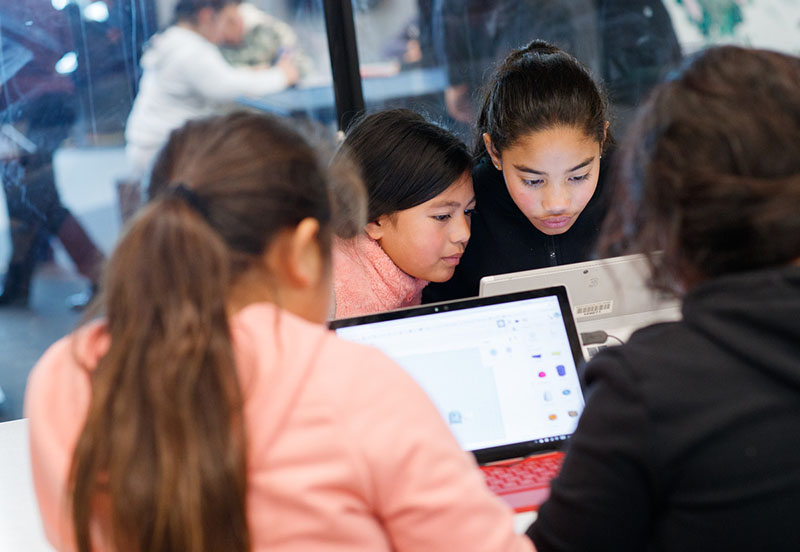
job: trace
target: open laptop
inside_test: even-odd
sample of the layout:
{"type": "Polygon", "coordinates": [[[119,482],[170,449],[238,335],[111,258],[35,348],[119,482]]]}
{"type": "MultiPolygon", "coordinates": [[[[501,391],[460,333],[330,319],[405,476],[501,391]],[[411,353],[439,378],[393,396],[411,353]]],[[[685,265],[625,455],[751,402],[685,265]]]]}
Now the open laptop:
{"type": "Polygon", "coordinates": [[[657,322],[679,320],[681,315],[679,299],[665,297],[646,286],[649,270],[647,259],[642,255],[629,255],[618,257],[485,277],[480,281],[480,296],[489,296],[564,284],[567,291],[583,347],[584,357],[588,359],[606,346],[625,342],[635,330],[657,322]]]}
{"type": "Polygon", "coordinates": [[[341,338],[379,348],[407,370],[429,396],[463,448],[473,453],[483,469],[491,489],[518,511],[535,509],[549,496],[549,481],[560,468],[562,453],[548,454],[559,449],[574,431],[584,404],[577,368],[583,359],[565,288],[561,286],[498,296],[451,301],[352,318],[334,320],[329,324],[341,338]]]}

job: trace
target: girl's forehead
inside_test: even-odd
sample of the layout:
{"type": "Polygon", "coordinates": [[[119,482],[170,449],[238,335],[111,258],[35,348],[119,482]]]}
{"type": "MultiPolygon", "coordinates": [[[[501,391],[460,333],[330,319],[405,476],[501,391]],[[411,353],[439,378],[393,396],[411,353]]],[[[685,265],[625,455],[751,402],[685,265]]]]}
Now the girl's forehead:
{"type": "Polygon", "coordinates": [[[448,205],[465,205],[474,199],[474,191],[471,173],[466,171],[456,180],[451,183],[450,186],[432,198],[416,206],[421,209],[430,208],[436,208],[448,205]]]}
{"type": "Polygon", "coordinates": [[[521,134],[509,145],[508,149],[521,145],[529,144],[566,143],[576,144],[581,146],[595,144],[600,144],[595,136],[586,132],[585,128],[577,126],[567,125],[558,125],[537,130],[529,131],[521,134]]]}
{"type": "Polygon", "coordinates": [[[564,128],[535,132],[523,137],[501,153],[502,168],[536,174],[555,176],[569,173],[592,166],[598,161],[601,153],[599,142],[592,137],[587,136],[583,130],[564,128]]]}
{"type": "Polygon", "coordinates": [[[592,151],[600,146],[599,141],[593,136],[587,134],[584,129],[570,126],[559,126],[530,132],[519,137],[504,150],[503,154],[515,155],[534,156],[548,152],[583,152],[592,151]]]}

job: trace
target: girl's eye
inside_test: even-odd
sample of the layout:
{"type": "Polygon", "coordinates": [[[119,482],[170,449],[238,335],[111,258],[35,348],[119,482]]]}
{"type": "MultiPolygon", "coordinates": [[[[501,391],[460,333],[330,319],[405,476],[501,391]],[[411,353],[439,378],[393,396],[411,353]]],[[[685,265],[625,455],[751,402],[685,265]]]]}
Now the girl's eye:
{"type": "Polygon", "coordinates": [[[464,211],[465,216],[470,217],[475,213],[476,209],[477,208],[469,208],[464,211]]]}
{"type": "Polygon", "coordinates": [[[448,220],[452,216],[449,214],[444,214],[442,215],[436,215],[432,216],[433,219],[440,222],[444,222],[448,220]]]}
{"type": "Polygon", "coordinates": [[[571,177],[568,179],[572,182],[582,182],[587,180],[589,176],[589,173],[588,173],[578,176],[571,177]]]}
{"type": "Polygon", "coordinates": [[[543,180],[541,179],[536,179],[534,180],[524,180],[522,181],[525,186],[536,188],[539,187],[543,184],[543,180]]]}

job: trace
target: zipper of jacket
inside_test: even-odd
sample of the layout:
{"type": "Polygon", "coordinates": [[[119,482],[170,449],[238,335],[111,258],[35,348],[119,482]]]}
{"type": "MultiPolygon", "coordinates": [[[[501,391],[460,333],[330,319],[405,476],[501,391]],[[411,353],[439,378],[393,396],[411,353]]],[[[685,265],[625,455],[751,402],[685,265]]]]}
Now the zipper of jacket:
{"type": "Polygon", "coordinates": [[[558,266],[558,257],[557,253],[555,240],[553,236],[547,236],[546,245],[547,243],[547,260],[550,266],[558,266]]]}

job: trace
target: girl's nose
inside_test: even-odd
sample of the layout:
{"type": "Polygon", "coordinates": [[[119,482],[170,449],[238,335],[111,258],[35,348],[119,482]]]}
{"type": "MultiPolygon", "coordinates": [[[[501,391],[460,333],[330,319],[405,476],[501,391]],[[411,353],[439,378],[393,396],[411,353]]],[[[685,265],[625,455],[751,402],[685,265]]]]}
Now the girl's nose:
{"type": "Polygon", "coordinates": [[[461,212],[461,215],[456,217],[454,221],[453,231],[451,234],[451,241],[454,243],[461,243],[466,244],[470,237],[471,233],[471,224],[469,216],[461,212]]]}
{"type": "Polygon", "coordinates": [[[566,212],[570,204],[570,197],[568,191],[564,186],[557,184],[547,186],[545,190],[543,190],[542,203],[543,209],[549,214],[560,214],[566,212]]]}

